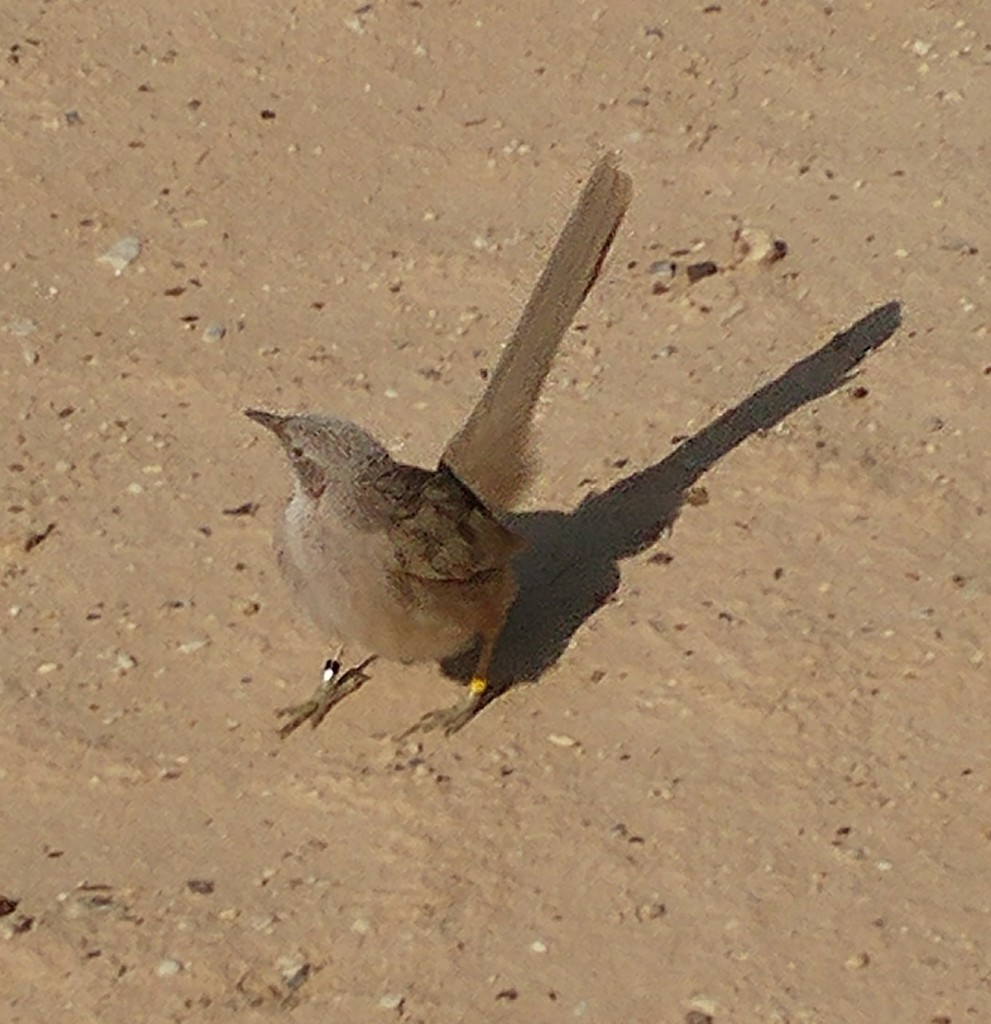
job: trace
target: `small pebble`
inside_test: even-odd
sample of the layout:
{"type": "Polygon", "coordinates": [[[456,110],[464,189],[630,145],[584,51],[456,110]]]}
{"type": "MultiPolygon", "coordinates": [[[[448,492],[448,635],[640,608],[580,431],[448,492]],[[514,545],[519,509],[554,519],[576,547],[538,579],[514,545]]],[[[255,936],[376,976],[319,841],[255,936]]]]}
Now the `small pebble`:
{"type": "Polygon", "coordinates": [[[160,961],[156,967],[156,974],[160,977],[167,977],[177,975],[182,971],[183,967],[182,963],[176,959],[169,957],[160,961]]]}
{"type": "Polygon", "coordinates": [[[378,1006],[383,1009],[396,1011],[401,1010],[405,1000],[403,995],[396,993],[388,993],[380,998],[378,1002],[378,1006]]]}
{"type": "Polygon", "coordinates": [[[126,652],[118,651],[115,660],[115,671],[119,674],[123,675],[132,669],[137,666],[137,659],[126,652]]]}
{"type": "Polygon", "coordinates": [[[312,971],[312,966],[304,958],[297,954],[279,956],[277,963],[277,967],[285,985],[291,991],[296,991],[305,983],[312,971]]]}
{"type": "Polygon", "coordinates": [[[719,269],[716,263],[712,261],[704,261],[699,263],[689,265],[686,269],[686,274],[690,283],[693,284],[707,277],[717,274],[719,269]]]}
{"type": "Polygon", "coordinates": [[[754,227],[745,227],[740,230],[736,237],[737,258],[739,262],[761,265],[769,265],[783,258],[789,250],[786,243],[776,238],[766,230],[754,227]]]}
{"type": "Polygon", "coordinates": [[[578,745],[578,741],[572,737],[564,734],[557,734],[553,733],[548,735],[548,740],[556,746],[564,748],[571,748],[578,745]]]}
{"type": "Polygon", "coordinates": [[[648,274],[670,280],[674,278],[677,268],[677,264],[671,260],[659,260],[651,263],[648,269],[648,274]]]}
{"type": "Polygon", "coordinates": [[[98,258],[98,262],[109,264],[118,276],[141,254],[141,240],[136,236],[124,236],[108,250],[98,258]]]}
{"type": "Polygon", "coordinates": [[[35,919],[30,916],[21,914],[14,916],[7,916],[0,920],[0,938],[8,941],[18,936],[31,931],[35,924],[35,919]]]}
{"type": "Polygon", "coordinates": [[[659,295],[667,293],[673,285],[676,272],[676,264],[668,259],[652,263],[648,269],[648,273],[655,278],[651,287],[652,294],[659,295]]]}
{"type": "Polygon", "coordinates": [[[636,907],[635,914],[638,921],[642,922],[650,920],[657,920],[663,918],[667,913],[666,905],[661,901],[657,899],[652,899],[636,907]]]}
{"type": "Polygon", "coordinates": [[[703,995],[698,995],[691,1000],[692,1008],[685,1014],[685,1024],[714,1024],[716,1009],[715,1000],[703,995]]]}
{"type": "Polygon", "coordinates": [[[530,950],[535,953],[542,954],[547,952],[548,947],[542,940],[536,940],[530,944],[530,950]]]}
{"type": "Polygon", "coordinates": [[[357,35],[364,35],[366,30],[364,24],[359,16],[352,14],[342,19],[344,26],[357,35]]]}
{"type": "Polygon", "coordinates": [[[227,332],[227,327],[222,323],[216,321],[205,326],[202,335],[203,342],[214,343],[218,342],[224,338],[227,332]]]}

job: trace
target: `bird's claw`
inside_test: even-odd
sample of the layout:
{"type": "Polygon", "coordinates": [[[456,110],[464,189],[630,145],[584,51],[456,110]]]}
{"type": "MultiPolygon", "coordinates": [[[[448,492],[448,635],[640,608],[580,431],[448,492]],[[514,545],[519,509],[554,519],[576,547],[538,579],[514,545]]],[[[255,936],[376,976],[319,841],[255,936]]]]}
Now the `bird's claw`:
{"type": "Polygon", "coordinates": [[[334,694],[327,694],[325,699],[321,695],[317,695],[299,704],[286,706],[276,709],[276,715],[281,718],[288,717],[290,720],[279,728],[279,737],[285,739],[304,723],[310,721],[312,728],[316,728],[326,716],[337,700],[332,699],[334,694]]]}
{"type": "Polygon", "coordinates": [[[364,673],[366,668],[375,658],[370,656],[364,662],[340,674],[340,659],[330,659],[325,666],[323,680],[311,698],[299,704],[286,706],[275,710],[278,717],[286,717],[290,720],[279,729],[280,738],[285,739],[308,720],[313,728],[317,728],[333,707],[351,693],[360,687],[369,677],[364,673]]]}
{"type": "Polygon", "coordinates": [[[445,709],[439,709],[429,712],[396,738],[401,741],[418,732],[428,732],[441,728],[446,736],[451,736],[469,722],[477,712],[481,703],[479,694],[471,693],[457,704],[445,709]]]}

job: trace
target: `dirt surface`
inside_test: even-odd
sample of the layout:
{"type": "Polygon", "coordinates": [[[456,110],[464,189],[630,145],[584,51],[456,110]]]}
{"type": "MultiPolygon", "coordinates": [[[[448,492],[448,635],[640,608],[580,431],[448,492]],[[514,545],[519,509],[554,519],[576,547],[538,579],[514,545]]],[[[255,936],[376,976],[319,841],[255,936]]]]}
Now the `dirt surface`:
{"type": "Polygon", "coordinates": [[[0,789],[0,991],[4,1021],[567,1021],[964,1024],[991,1019],[991,808],[988,791],[991,379],[987,264],[991,21],[976,3],[833,2],[481,5],[424,2],[95,4],[9,0],[0,12],[0,158],[4,180],[0,329],[3,402],[0,789]],[[470,408],[592,162],[615,147],[637,191],[607,267],[556,362],[539,414],[543,472],[517,524],[533,541],[520,567],[525,586],[496,666],[508,689],[457,737],[401,744],[390,737],[457,692],[436,666],[375,665],[373,679],[321,725],[279,742],[273,709],[310,693],[328,647],[289,602],[269,545],[289,477],[273,443],[239,413],[245,405],[332,411],[365,424],[404,459],[429,463],[470,408]],[[788,243],[784,260],[735,264],[741,226],[788,243]],[[688,285],[686,265],[712,260],[720,272],[688,285]]]}

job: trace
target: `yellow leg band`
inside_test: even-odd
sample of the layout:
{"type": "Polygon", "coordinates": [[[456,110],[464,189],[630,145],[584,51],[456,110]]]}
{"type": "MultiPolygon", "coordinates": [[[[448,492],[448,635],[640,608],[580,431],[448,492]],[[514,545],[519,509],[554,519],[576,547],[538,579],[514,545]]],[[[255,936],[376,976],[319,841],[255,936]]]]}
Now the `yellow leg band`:
{"type": "Polygon", "coordinates": [[[474,677],[469,684],[468,688],[471,694],[478,696],[484,693],[487,688],[487,681],[479,677],[474,677]]]}

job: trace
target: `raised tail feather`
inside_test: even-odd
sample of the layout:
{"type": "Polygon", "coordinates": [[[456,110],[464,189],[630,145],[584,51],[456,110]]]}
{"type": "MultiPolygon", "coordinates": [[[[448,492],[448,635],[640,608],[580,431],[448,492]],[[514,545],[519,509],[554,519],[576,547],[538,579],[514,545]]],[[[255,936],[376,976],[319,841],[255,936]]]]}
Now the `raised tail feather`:
{"type": "Polygon", "coordinates": [[[632,182],[628,175],[619,170],[615,154],[607,154],[596,164],[557,242],[514,331],[506,345],[486,389],[470,416],[448,445],[440,459],[485,502],[496,509],[508,509],[530,482],[535,466],[531,440],[531,422],[533,409],[559,344],[598,275],[614,237],[632,197],[632,182]]]}

